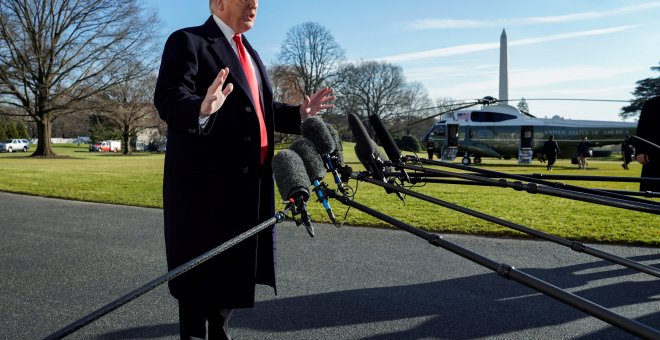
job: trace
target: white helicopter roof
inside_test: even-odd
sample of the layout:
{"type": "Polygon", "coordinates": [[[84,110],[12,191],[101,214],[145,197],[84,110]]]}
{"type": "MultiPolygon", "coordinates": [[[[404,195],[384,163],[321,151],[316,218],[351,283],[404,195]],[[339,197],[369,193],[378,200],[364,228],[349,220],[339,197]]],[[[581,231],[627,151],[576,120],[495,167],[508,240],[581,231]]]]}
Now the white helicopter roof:
{"type": "Polygon", "coordinates": [[[549,119],[545,118],[536,118],[527,116],[519,111],[516,107],[504,104],[497,104],[495,105],[484,105],[479,109],[475,110],[465,109],[448,113],[443,117],[445,122],[438,122],[443,124],[448,123],[455,123],[467,125],[478,125],[483,124],[504,126],[511,125],[524,125],[566,127],[598,127],[602,128],[613,127],[636,127],[637,123],[627,122],[604,121],[588,120],[577,120],[567,119],[557,116],[549,119]]]}

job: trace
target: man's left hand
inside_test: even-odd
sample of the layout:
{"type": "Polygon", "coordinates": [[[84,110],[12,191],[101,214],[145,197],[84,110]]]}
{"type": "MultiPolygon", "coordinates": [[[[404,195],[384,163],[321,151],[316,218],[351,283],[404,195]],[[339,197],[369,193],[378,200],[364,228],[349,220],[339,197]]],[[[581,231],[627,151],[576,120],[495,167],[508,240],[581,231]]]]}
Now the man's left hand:
{"type": "Polygon", "coordinates": [[[311,96],[306,96],[304,101],[300,107],[300,112],[301,120],[303,120],[310,116],[313,116],[319,113],[321,110],[326,109],[334,108],[334,104],[328,103],[336,97],[332,96],[333,88],[325,87],[315,93],[311,96]]]}

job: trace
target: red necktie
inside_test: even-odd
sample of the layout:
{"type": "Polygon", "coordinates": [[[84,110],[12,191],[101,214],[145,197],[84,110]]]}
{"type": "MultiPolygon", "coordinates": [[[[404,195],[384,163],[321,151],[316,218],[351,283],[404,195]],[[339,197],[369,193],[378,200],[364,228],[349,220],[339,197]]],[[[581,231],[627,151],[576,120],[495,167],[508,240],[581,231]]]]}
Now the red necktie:
{"type": "Polygon", "coordinates": [[[252,64],[248,56],[247,51],[244,46],[240,34],[235,34],[233,37],[234,42],[236,43],[239,57],[242,67],[248,81],[252,97],[253,98],[260,127],[261,145],[261,157],[260,159],[262,165],[265,160],[268,149],[268,137],[263,114],[258,83],[252,64]]]}

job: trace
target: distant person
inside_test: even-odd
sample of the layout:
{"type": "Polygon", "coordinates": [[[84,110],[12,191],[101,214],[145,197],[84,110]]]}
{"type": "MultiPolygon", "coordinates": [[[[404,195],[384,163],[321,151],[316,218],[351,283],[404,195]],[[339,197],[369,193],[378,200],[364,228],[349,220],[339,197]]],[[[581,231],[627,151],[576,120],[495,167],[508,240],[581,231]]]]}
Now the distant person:
{"type": "Polygon", "coordinates": [[[547,160],[547,164],[546,168],[551,171],[558,155],[560,153],[560,149],[556,141],[554,141],[554,136],[550,135],[548,141],[544,142],[543,151],[547,160]]]}
{"type": "Polygon", "coordinates": [[[587,158],[590,156],[589,151],[591,144],[588,140],[589,139],[585,136],[582,140],[578,145],[577,150],[577,156],[578,164],[580,169],[586,169],[588,165],[588,163],[587,158]]]}
{"type": "MultiPolygon", "coordinates": [[[[655,144],[660,144],[660,132],[658,131],[660,127],[660,95],[646,101],[641,112],[637,127],[637,136],[655,144]]],[[[660,177],[660,150],[643,143],[635,143],[636,160],[643,165],[641,177],[660,177]]],[[[640,191],[647,191],[660,192],[660,182],[641,181],[640,184],[640,191]]]]}
{"type": "Polygon", "coordinates": [[[627,136],[624,140],[621,145],[621,150],[623,158],[623,162],[622,166],[624,169],[629,170],[628,163],[632,162],[634,154],[634,150],[633,146],[630,141],[630,138],[627,136]]]}
{"type": "Polygon", "coordinates": [[[428,159],[431,160],[433,159],[433,155],[435,151],[435,144],[432,140],[428,139],[427,142],[427,147],[428,159]]]}

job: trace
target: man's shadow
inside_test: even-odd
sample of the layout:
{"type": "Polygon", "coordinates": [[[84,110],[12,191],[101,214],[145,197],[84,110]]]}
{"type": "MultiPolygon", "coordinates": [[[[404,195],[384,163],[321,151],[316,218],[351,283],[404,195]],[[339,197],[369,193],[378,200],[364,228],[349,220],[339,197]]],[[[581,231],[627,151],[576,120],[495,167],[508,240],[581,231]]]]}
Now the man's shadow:
{"type": "MultiPolygon", "coordinates": [[[[468,277],[403,286],[368,288],[283,298],[257,302],[254,310],[239,310],[235,312],[229,327],[236,329],[251,329],[275,334],[305,330],[366,325],[373,328],[375,323],[393,324],[385,327],[367,339],[395,339],[440,338],[467,339],[503,335],[518,331],[568,323],[591,316],[518,283],[504,279],[492,272],[468,277]],[[396,321],[422,317],[428,319],[409,329],[396,329],[396,321]]],[[[613,266],[610,262],[597,261],[552,269],[521,269],[521,271],[566,290],[609,309],[660,301],[660,285],[657,280],[629,280],[614,284],[583,289],[578,288],[590,282],[637,274],[637,271],[616,266],[611,270],[604,267],[613,266]]],[[[178,324],[165,324],[123,330],[103,335],[99,339],[146,338],[178,334],[178,324]]],[[[583,337],[584,339],[633,338],[633,336],[613,326],[608,327],[583,337]]],[[[660,307],[635,320],[660,330],[660,307]]],[[[660,254],[630,258],[635,261],[655,261],[655,267],[660,267],[660,254]]]]}

